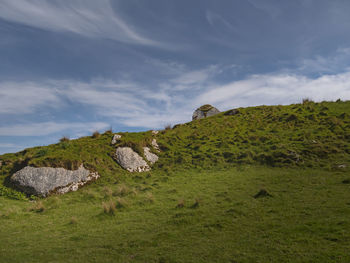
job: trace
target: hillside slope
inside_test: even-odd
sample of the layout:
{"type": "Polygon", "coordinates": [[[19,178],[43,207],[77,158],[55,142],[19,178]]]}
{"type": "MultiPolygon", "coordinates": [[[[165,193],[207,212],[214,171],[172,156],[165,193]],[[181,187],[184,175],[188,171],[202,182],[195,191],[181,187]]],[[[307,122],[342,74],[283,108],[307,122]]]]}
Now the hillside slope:
{"type": "Polygon", "coordinates": [[[0,262],[222,262],[350,262],[348,248],[350,244],[350,187],[349,165],[350,161],[350,102],[329,102],[315,103],[306,101],[302,103],[286,106],[264,106],[238,109],[231,116],[226,113],[176,126],[153,135],[151,131],[136,133],[120,133],[123,139],[114,146],[110,144],[113,136],[111,132],[58,143],[53,145],[31,148],[15,154],[0,155],[0,262]],[[14,189],[9,180],[12,174],[25,166],[47,166],[74,169],[82,165],[99,173],[101,178],[77,191],[63,195],[54,195],[44,199],[28,197],[14,189]],[[160,158],[150,172],[130,173],[122,169],[113,158],[116,146],[129,146],[141,154],[143,146],[151,146],[152,138],[156,138],[161,148],[160,158]]]}
{"type": "MultiPolygon", "coordinates": [[[[231,116],[224,113],[208,118],[177,125],[172,129],[164,130],[155,136],[161,147],[160,160],[155,169],[179,167],[209,167],[230,164],[265,164],[271,166],[293,166],[334,168],[350,161],[350,102],[328,102],[316,103],[308,102],[286,106],[264,106],[238,109],[238,113],[231,116]]],[[[152,135],[150,131],[137,133],[118,133],[123,136],[121,141],[114,146],[110,145],[112,134],[108,132],[97,136],[85,137],[48,146],[27,149],[16,154],[7,154],[0,157],[3,164],[0,176],[2,178],[27,165],[36,166],[63,167],[69,169],[76,169],[83,163],[89,168],[97,170],[101,175],[108,174],[124,173],[113,159],[115,147],[120,146],[130,146],[142,155],[142,146],[151,146],[152,135]]]]}

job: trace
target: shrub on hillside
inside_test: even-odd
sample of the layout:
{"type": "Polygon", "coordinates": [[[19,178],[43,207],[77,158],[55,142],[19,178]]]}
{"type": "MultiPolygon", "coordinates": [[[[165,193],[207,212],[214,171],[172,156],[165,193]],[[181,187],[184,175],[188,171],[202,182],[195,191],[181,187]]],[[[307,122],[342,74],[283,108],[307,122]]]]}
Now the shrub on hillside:
{"type": "Polygon", "coordinates": [[[92,138],[96,138],[100,137],[100,135],[99,131],[95,131],[94,133],[93,131],[92,138]]]}
{"type": "Polygon", "coordinates": [[[64,136],[59,140],[61,143],[70,141],[69,137],[65,136],[64,136]]]}

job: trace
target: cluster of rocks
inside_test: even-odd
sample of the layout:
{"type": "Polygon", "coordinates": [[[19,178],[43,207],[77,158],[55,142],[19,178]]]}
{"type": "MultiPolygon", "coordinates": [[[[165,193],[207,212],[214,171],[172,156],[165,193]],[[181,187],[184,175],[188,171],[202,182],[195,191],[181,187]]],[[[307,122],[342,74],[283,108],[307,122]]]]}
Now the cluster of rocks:
{"type": "MultiPolygon", "coordinates": [[[[143,152],[144,158],[141,156],[130,147],[117,147],[115,154],[115,158],[119,165],[123,168],[130,172],[142,172],[151,170],[150,164],[151,165],[158,161],[159,157],[154,153],[152,153],[150,147],[143,147],[143,152]]],[[[160,150],[158,145],[156,139],[153,139],[151,144],[154,149],[159,152],[160,150]]],[[[116,136],[115,134],[112,140],[112,144],[116,144],[114,143],[116,136]]],[[[153,136],[154,135],[158,134],[158,131],[152,131],[153,136]]],[[[121,137],[121,135],[118,135],[118,141],[121,137]]]]}
{"type": "Polygon", "coordinates": [[[56,193],[63,194],[72,191],[76,191],[82,186],[91,181],[93,181],[100,177],[98,173],[89,171],[90,170],[85,169],[82,164],[77,170],[67,170],[63,168],[59,168],[43,167],[38,168],[27,166],[19,171],[12,175],[11,180],[15,185],[18,188],[27,194],[41,196],[45,197],[52,193],[56,193]]]}
{"type": "MultiPolygon", "coordinates": [[[[11,180],[16,187],[28,194],[46,197],[52,193],[56,193],[63,194],[72,191],[76,191],[82,186],[91,181],[98,179],[100,176],[98,173],[87,170],[82,164],[77,170],[68,170],[63,168],[41,167],[39,168],[27,166],[17,172],[11,176],[11,180]]],[[[151,151],[151,147],[155,152],[160,152],[160,149],[155,138],[153,138],[150,147],[143,147],[143,156],[141,156],[130,147],[116,147],[115,157],[116,161],[125,169],[130,172],[141,172],[148,171],[152,168],[150,166],[157,162],[159,158],[155,153],[151,151]]],[[[208,104],[206,104],[197,109],[193,114],[192,119],[195,120],[205,118],[220,113],[220,111],[214,107],[208,104]]],[[[115,134],[112,139],[111,144],[114,145],[121,140],[122,135],[118,134],[115,134]]],[[[234,115],[239,112],[231,110],[227,115],[234,115]]],[[[160,131],[152,131],[153,136],[157,135],[160,131]]],[[[0,167],[4,164],[0,161],[0,167]]]]}

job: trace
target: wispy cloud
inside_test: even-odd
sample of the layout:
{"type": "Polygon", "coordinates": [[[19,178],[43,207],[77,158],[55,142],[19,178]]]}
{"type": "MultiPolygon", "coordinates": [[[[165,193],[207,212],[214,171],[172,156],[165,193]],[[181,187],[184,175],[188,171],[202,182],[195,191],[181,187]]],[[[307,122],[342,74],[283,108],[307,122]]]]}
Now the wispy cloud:
{"type": "Polygon", "coordinates": [[[127,82],[99,79],[88,82],[69,80],[52,80],[28,84],[22,83],[1,84],[3,94],[7,94],[11,91],[14,95],[0,96],[0,114],[12,115],[40,111],[47,111],[52,103],[59,105],[61,110],[69,110],[84,118],[88,122],[83,124],[81,119],[75,123],[67,122],[59,123],[51,122],[20,124],[13,126],[0,127],[0,135],[7,136],[23,136],[46,135],[67,130],[69,134],[77,134],[83,132],[108,128],[110,124],[126,127],[161,128],[168,124],[180,123],[190,121],[193,110],[203,104],[210,103],[222,110],[238,107],[258,105],[286,104],[299,102],[306,97],[319,101],[323,100],[350,99],[350,72],[325,75],[315,78],[296,73],[274,73],[259,75],[251,75],[244,79],[222,84],[219,77],[224,68],[216,65],[192,71],[184,70],[175,74],[167,81],[163,79],[156,86],[145,83],[127,82]],[[91,122],[86,113],[87,108],[94,116],[95,122],[91,122]],[[25,91],[21,88],[25,86],[25,91]]]}
{"type": "Polygon", "coordinates": [[[350,56],[350,48],[338,48],[332,55],[326,56],[317,55],[317,56],[310,58],[305,58],[298,61],[299,65],[297,69],[300,73],[307,74],[313,73],[320,74],[333,74],[341,72],[350,71],[350,62],[349,64],[350,56]]]}
{"type": "Polygon", "coordinates": [[[28,82],[0,82],[0,114],[15,114],[32,113],[40,107],[58,107],[60,103],[59,99],[56,92],[54,88],[48,88],[44,85],[40,83],[28,82]]]}
{"type": "Polygon", "coordinates": [[[0,136],[45,136],[47,135],[68,132],[71,134],[81,134],[82,131],[85,135],[88,132],[92,132],[98,130],[104,129],[109,127],[109,125],[105,123],[101,122],[85,123],[74,123],[68,122],[64,123],[48,122],[44,122],[40,123],[25,123],[13,125],[2,127],[0,127],[0,136]]]}
{"type": "Polygon", "coordinates": [[[8,0],[2,0],[0,3],[0,18],[10,21],[52,31],[70,32],[89,37],[99,37],[117,40],[121,42],[161,46],[158,42],[148,38],[137,32],[135,28],[122,19],[113,9],[109,0],[78,0],[62,1],[40,0],[22,0],[18,1],[8,0]]]}

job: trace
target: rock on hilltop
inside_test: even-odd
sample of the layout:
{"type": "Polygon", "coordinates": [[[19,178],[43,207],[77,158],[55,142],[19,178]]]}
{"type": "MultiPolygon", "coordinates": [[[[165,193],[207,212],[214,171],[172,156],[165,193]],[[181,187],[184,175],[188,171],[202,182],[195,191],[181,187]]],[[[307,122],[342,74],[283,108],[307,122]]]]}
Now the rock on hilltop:
{"type": "Polygon", "coordinates": [[[192,120],[195,120],[204,118],[212,116],[217,114],[221,112],[216,108],[211,105],[207,104],[206,104],[196,109],[192,116],[192,120]]]}

